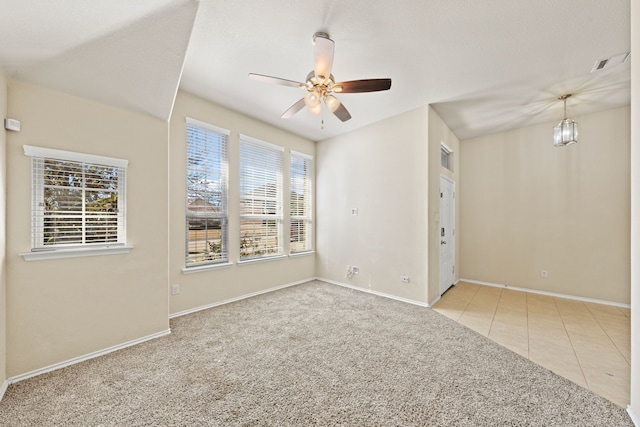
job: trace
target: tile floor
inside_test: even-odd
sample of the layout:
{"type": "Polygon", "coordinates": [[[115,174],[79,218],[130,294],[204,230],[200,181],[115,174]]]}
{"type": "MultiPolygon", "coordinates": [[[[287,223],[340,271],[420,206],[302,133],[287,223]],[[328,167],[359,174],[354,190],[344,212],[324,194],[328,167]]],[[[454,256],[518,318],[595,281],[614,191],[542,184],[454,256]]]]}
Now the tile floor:
{"type": "Polygon", "coordinates": [[[585,302],[463,282],[459,283],[446,292],[434,306],[434,310],[468,327],[540,365],[608,399],[625,409],[629,403],[630,385],[630,309],[585,302]]]}

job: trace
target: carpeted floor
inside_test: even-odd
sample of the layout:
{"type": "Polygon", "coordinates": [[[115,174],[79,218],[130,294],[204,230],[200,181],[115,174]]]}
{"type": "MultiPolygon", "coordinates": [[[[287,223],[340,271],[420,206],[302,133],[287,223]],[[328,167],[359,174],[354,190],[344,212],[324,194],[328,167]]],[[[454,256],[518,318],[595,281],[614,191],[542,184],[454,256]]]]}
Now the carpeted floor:
{"type": "Polygon", "coordinates": [[[312,282],[171,320],[172,335],[11,385],[0,405],[0,426],[334,426],[634,426],[624,410],[591,392],[543,368],[431,310],[324,283],[312,282]]]}

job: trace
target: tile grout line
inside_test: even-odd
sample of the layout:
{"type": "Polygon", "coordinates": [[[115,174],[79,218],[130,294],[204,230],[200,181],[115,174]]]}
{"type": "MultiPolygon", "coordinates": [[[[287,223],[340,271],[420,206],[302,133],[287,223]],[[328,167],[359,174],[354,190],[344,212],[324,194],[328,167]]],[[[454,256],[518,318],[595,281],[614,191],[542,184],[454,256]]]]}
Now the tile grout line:
{"type": "Polygon", "coordinates": [[[471,304],[471,303],[476,296],[480,289],[480,286],[478,286],[475,290],[475,291],[473,295],[468,301],[462,312],[459,317],[457,321],[459,322],[460,320],[471,304]]]}
{"type": "Polygon", "coordinates": [[[500,293],[498,295],[497,299],[489,327],[489,329],[487,333],[487,338],[491,334],[491,330],[492,330],[495,319],[495,318],[500,301],[504,291],[504,289],[500,289],[500,293]]]}
{"type": "MultiPolygon", "coordinates": [[[[630,362],[627,358],[622,352],[616,343],[612,338],[607,331],[607,329],[601,324],[599,319],[596,317],[588,306],[586,306],[587,309],[591,315],[598,324],[620,355],[627,363],[630,367],[630,362]]],[[[623,314],[624,319],[630,319],[623,314]]]]}
{"type": "MultiPolygon", "coordinates": [[[[581,372],[584,380],[589,390],[594,391],[590,383],[587,378],[586,374],[581,361],[576,351],[573,341],[569,332],[566,327],[565,318],[564,320],[563,314],[558,305],[555,297],[553,297],[553,301],[563,326],[563,328],[571,346],[574,356],[575,357],[581,372]]],[[[588,307],[584,306],[586,307],[588,312],[588,307]]]]}

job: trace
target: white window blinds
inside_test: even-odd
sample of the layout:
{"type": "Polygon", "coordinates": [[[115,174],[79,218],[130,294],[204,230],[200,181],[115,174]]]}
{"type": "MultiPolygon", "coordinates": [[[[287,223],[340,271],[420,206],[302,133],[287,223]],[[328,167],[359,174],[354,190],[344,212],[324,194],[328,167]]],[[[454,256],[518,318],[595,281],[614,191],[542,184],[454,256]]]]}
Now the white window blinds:
{"type": "Polygon", "coordinates": [[[240,256],[241,260],[282,254],[282,186],[283,148],[242,135],[240,139],[240,256]]]}
{"type": "Polygon", "coordinates": [[[290,249],[291,253],[308,251],[312,249],[312,181],[313,173],[312,168],[313,158],[308,155],[292,151],[290,161],[290,219],[291,223],[290,238],[290,249]]]}
{"type": "Polygon", "coordinates": [[[30,146],[24,146],[25,154],[32,157],[32,250],[38,250],[89,246],[112,245],[124,245],[126,241],[126,199],[125,194],[127,161],[125,160],[30,146]]]}
{"type": "Polygon", "coordinates": [[[228,212],[227,208],[228,190],[228,147],[229,131],[201,122],[191,119],[187,119],[187,157],[186,240],[186,267],[228,261],[228,212]]]}

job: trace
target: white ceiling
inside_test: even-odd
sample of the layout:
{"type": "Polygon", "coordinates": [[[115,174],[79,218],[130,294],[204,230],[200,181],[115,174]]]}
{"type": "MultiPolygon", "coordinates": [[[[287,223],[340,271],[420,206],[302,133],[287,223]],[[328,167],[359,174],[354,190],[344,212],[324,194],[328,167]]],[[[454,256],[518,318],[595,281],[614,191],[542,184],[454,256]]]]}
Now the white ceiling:
{"type": "Polygon", "coordinates": [[[594,62],[630,51],[630,0],[540,0],[534,1],[488,0],[479,1],[461,0],[267,0],[109,0],[0,0],[0,65],[9,76],[123,108],[144,112],[166,120],[170,115],[176,86],[219,104],[313,140],[322,140],[430,103],[460,139],[546,122],[551,126],[562,118],[562,105],[556,97],[573,92],[567,106],[570,117],[630,104],[630,64],[626,63],[592,74],[594,62]],[[394,81],[389,92],[339,95],[354,118],[344,124],[325,110],[322,119],[303,110],[288,120],[279,116],[305,94],[298,88],[268,85],[246,78],[250,72],[303,81],[313,66],[312,34],[325,30],[335,42],[334,75],[337,80],[390,77],[394,81]]]}

